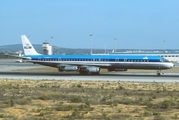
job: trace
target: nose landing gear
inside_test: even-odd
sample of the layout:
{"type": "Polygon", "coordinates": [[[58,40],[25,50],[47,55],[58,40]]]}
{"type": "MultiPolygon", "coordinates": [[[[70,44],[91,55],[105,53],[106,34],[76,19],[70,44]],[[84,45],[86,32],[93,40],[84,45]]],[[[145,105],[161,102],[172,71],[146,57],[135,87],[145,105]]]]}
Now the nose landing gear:
{"type": "Polygon", "coordinates": [[[161,74],[161,72],[160,74],[161,70],[157,70],[157,76],[160,76],[161,74]]]}

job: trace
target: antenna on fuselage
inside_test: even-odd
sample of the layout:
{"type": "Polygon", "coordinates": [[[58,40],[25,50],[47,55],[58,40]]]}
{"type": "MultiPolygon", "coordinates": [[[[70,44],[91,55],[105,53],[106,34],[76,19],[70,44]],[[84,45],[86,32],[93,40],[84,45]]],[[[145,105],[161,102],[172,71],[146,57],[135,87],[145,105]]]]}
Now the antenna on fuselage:
{"type": "Polygon", "coordinates": [[[92,56],[92,38],[93,34],[90,34],[90,38],[91,46],[91,52],[90,52],[92,56]]]}

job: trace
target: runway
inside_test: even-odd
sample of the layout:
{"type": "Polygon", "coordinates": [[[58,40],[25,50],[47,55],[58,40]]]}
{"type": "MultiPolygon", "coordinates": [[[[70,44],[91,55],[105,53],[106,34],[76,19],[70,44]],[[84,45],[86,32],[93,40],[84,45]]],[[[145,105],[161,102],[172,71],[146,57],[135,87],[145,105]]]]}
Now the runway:
{"type": "Polygon", "coordinates": [[[157,75],[150,73],[152,74],[146,74],[134,73],[136,74],[130,73],[121,73],[117,72],[113,73],[102,73],[99,75],[79,75],[78,72],[71,72],[65,73],[67,72],[59,73],[43,73],[37,72],[39,73],[25,72],[0,72],[0,78],[18,79],[22,79],[41,80],[87,80],[96,81],[100,80],[107,81],[130,81],[147,82],[179,82],[179,75],[173,74],[165,74],[161,76],[155,76],[157,75]]]}
{"type": "Polygon", "coordinates": [[[156,76],[156,73],[141,73],[123,72],[108,72],[100,73],[100,75],[79,75],[79,73],[77,72],[52,72],[45,72],[47,73],[41,72],[13,72],[13,70],[21,69],[34,68],[44,67],[39,65],[34,65],[31,63],[15,63],[15,60],[0,60],[0,78],[3,79],[14,79],[41,80],[82,80],[101,81],[129,81],[148,82],[179,82],[179,73],[164,73],[160,76],[156,76]]]}

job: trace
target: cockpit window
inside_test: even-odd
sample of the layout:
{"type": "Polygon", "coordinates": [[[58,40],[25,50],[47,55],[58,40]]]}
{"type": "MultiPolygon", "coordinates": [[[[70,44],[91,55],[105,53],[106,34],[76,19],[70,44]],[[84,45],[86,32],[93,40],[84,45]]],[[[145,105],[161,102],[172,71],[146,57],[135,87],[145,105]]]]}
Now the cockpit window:
{"type": "Polygon", "coordinates": [[[165,62],[169,62],[170,61],[165,58],[161,58],[163,59],[161,61],[165,62]]]}

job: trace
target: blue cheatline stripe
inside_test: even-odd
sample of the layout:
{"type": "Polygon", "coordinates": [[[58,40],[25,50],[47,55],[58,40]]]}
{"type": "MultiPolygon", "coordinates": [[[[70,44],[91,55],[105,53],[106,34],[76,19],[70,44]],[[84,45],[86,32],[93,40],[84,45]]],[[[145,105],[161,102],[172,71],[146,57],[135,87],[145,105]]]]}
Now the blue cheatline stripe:
{"type": "Polygon", "coordinates": [[[165,62],[169,62],[169,61],[161,57],[157,56],[122,56],[118,55],[120,56],[108,55],[35,55],[31,56],[23,56],[26,57],[30,57],[33,59],[31,60],[47,61],[102,61],[117,62],[117,61],[122,62],[161,62],[162,58],[165,62]]]}
{"type": "Polygon", "coordinates": [[[162,57],[156,56],[143,56],[137,55],[139,56],[134,56],[120,55],[115,56],[117,55],[33,55],[29,57],[35,57],[39,58],[37,57],[46,58],[129,58],[127,59],[131,58],[130,59],[138,58],[143,59],[145,57],[152,59],[159,59],[162,57]]]}
{"type": "Polygon", "coordinates": [[[121,59],[115,60],[117,59],[87,59],[83,58],[85,59],[79,58],[80,59],[76,58],[77,59],[71,58],[65,58],[61,59],[53,58],[34,58],[31,60],[45,61],[95,61],[108,62],[106,61],[113,62],[162,62],[160,60],[156,60],[152,59],[154,60],[146,59],[148,60],[142,59],[126,59],[128,60],[121,59]]]}
{"type": "Polygon", "coordinates": [[[162,60],[163,59],[163,61],[168,62],[169,62],[169,61],[163,58],[158,56],[125,56],[117,55],[119,56],[109,55],[34,55],[30,56],[23,56],[26,57],[30,57],[33,59],[31,60],[47,61],[102,61],[117,62],[117,61],[122,62],[161,62],[162,60]]]}

